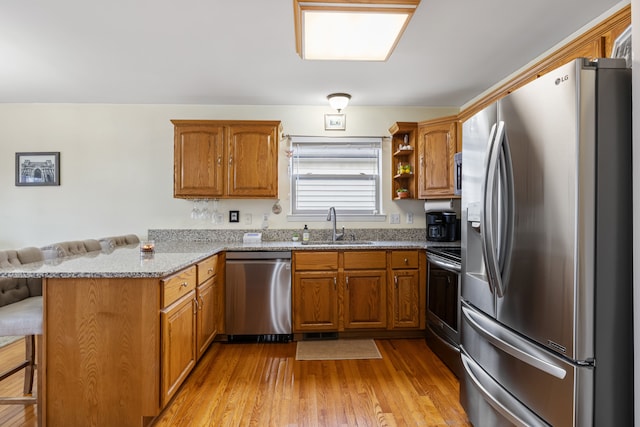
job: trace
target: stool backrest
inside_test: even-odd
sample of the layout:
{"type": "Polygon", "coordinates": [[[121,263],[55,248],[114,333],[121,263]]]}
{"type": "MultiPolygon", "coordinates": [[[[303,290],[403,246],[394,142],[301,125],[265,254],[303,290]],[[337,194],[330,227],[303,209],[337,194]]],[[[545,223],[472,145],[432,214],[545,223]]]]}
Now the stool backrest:
{"type": "MultiPolygon", "coordinates": [[[[37,296],[42,295],[42,280],[39,278],[0,278],[0,306],[14,303],[32,296],[37,296]]],[[[15,250],[8,250],[0,251],[0,268],[10,268],[34,262],[40,262],[44,260],[44,255],[40,249],[32,247],[15,250]]]]}

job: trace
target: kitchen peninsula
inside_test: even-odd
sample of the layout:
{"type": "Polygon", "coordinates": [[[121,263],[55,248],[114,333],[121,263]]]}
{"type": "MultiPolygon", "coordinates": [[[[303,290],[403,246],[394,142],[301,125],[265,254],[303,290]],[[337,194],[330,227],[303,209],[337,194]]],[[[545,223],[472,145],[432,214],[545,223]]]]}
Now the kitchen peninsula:
{"type": "Polygon", "coordinates": [[[308,245],[292,242],[267,242],[255,244],[200,242],[165,242],[159,241],[153,254],[141,253],[137,245],[118,248],[110,253],[101,253],[72,257],[56,263],[50,261],[24,265],[19,268],[0,270],[0,277],[43,277],[44,313],[44,330],[39,344],[38,390],[41,425],[128,426],[148,426],[168,403],[198,360],[202,347],[206,348],[220,328],[218,324],[201,335],[199,316],[200,293],[213,286],[212,307],[219,312],[223,311],[224,257],[226,250],[241,251],[381,251],[390,254],[395,251],[417,251],[423,256],[427,243],[423,241],[385,241],[326,243],[308,245]]]}

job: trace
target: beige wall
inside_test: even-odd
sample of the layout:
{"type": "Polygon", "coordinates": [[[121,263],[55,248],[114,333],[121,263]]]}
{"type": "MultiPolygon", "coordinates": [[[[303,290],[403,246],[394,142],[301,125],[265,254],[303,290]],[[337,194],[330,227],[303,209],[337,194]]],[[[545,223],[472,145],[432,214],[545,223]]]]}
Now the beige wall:
{"type": "MultiPolygon", "coordinates": [[[[350,106],[345,110],[347,131],[324,132],[323,114],[333,112],[327,107],[285,106],[107,105],[62,104],[0,104],[0,220],[0,249],[21,247],[31,245],[40,246],[61,240],[95,238],[116,234],[133,233],[144,236],[149,228],[260,228],[263,213],[270,213],[274,200],[220,200],[219,209],[228,218],[228,210],[239,210],[243,219],[246,213],[252,214],[252,225],[226,223],[220,226],[189,219],[192,202],[173,198],[173,128],[170,119],[235,119],[282,120],[284,134],[310,135],[386,136],[393,121],[416,121],[457,113],[457,108],[391,108],[350,106]],[[61,185],[57,187],[15,187],[15,152],[59,151],[61,156],[61,185]]],[[[388,196],[390,183],[383,179],[384,213],[401,213],[401,227],[424,227],[424,203],[419,201],[392,202],[388,196]],[[415,214],[414,224],[406,225],[405,220],[408,210],[415,214]]],[[[303,224],[287,222],[289,184],[287,173],[287,160],[281,148],[279,190],[284,213],[270,216],[269,227],[278,229],[297,228],[303,224]]],[[[387,223],[351,223],[340,222],[347,227],[392,227],[387,223]]],[[[390,176],[389,145],[385,145],[383,164],[385,178],[390,176]]],[[[309,227],[326,228],[330,224],[320,221],[309,227]]]]}

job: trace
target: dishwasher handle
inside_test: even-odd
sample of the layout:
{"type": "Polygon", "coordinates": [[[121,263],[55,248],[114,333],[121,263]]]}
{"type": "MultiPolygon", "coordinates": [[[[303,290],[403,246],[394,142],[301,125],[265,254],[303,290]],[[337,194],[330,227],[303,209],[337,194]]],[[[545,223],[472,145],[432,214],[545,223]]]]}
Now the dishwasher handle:
{"type": "Polygon", "coordinates": [[[291,260],[291,251],[238,251],[234,252],[226,252],[226,260],[291,260]]]}

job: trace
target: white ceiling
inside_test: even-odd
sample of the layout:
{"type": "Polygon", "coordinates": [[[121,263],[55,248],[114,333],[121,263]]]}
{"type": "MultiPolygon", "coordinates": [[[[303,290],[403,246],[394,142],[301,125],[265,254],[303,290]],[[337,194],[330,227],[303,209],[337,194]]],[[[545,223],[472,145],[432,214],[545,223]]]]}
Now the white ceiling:
{"type": "Polygon", "coordinates": [[[0,5],[0,103],[108,103],[246,105],[326,105],[326,95],[333,92],[347,92],[353,95],[351,105],[370,106],[448,106],[459,107],[603,14],[622,5],[616,0],[423,0],[396,49],[387,62],[302,61],[295,51],[292,0],[1,0],[0,5]]]}

